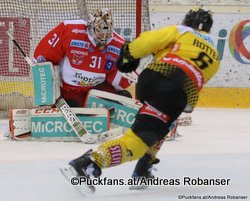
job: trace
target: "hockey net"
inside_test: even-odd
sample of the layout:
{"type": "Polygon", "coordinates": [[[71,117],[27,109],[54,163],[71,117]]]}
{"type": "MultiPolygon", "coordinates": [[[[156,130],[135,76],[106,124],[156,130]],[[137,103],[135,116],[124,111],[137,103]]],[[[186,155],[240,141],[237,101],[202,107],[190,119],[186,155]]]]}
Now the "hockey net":
{"type": "Polygon", "coordinates": [[[18,50],[14,46],[6,34],[6,31],[10,31],[29,57],[32,58],[35,47],[44,35],[62,21],[66,19],[72,19],[87,18],[87,13],[99,8],[106,7],[112,10],[115,23],[116,31],[127,40],[133,40],[141,31],[150,30],[149,11],[148,0],[94,0],[6,0],[4,1],[0,1],[0,111],[8,111],[9,109],[22,108],[33,108],[33,86],[30,68],[18,50]]]}

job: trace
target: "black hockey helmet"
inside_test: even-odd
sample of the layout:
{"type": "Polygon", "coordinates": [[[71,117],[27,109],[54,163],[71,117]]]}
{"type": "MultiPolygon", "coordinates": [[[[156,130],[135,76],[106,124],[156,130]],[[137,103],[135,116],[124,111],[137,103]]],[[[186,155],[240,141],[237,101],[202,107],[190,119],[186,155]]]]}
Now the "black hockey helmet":
{"type": "Polygon", "coordinates": [[[195,7],[192,9],[186,14],[182,24],[186,26],[188,26],[194,29],[204,31],[209,33],[212,26],[213,23],[212,14],[210,10],[205,10],[200,7],[195,7]]]}

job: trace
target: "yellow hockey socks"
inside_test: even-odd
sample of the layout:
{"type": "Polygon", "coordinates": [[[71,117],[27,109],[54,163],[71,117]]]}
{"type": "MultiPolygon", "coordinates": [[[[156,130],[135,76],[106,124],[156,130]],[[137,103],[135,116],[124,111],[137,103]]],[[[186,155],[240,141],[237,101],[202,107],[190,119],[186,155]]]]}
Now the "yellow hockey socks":
{"type": "Polygon", "coordinates": [[[144,155],[148,149],[148,146],[130,129],[128,129],[123,136],[117,139],[111,140],[104,143],[99,146],[97,151],[92,152],[92,157],[97,165],[102,168],[110,167],[113,166],[121,164],[125,162],[134,160],[138,159],[144,155]]]}

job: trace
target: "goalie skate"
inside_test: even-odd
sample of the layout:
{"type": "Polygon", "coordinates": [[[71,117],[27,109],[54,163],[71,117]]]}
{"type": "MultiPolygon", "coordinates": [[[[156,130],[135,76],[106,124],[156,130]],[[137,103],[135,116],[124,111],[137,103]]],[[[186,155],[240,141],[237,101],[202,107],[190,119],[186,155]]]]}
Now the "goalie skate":
{"type": "Polygon", "coordinates": [[[72,178],[77,177],[78,177],[78,175],[74,168],[70,165],[69,165],[66,167],[60,168],[60,171],[62,174],[66,179],[66,180],[70,182],[70,183],[73,187],[75,189],[79,192],[84,196],[86,197],[90,196],[94,194],[95,190],[94,186],[88,186],[87,184],[83,183],[76,185],[72,184],[72,178]]]}

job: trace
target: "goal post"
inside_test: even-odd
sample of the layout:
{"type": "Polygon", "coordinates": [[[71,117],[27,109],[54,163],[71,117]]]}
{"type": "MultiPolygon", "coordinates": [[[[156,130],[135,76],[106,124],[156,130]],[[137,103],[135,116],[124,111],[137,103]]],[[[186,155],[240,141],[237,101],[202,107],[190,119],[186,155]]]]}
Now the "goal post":
{"type": "Polygon", "coordinates": [[[130,41],[136,37],[143,31],[150,30],[149,6],[148,0],[94,0],[96,1],[90,0],[84,0],[86,8],[86,10],[88,13],[93,11],[98,8],[107,8],[111,9],[113,15],[115,31],[128,41],[130,41]]]}
{"type": "Polygon", "coordinates": [[[75,0],[7,0],[5,1],[0,1],[0,111],[7,111],[11,109],[29,109],[34,107],[33,96],[33,83],[30,67],[24,59],[18,50],[13,44],[6,34],[6,31],[11,32],[15,39],[19,42],[23,49],[30,58],[32,58],[35,47],[45,34],[62,21],[68,19],[72,19],[87,18],[87,13],[91,12],[98,8],[110,8],[113,14],[115,25],[115,30],[123,37],[127,40],[131,40],[138,36],[140,32],[150,29],[149,10],[148,0],[75,0]]]}

